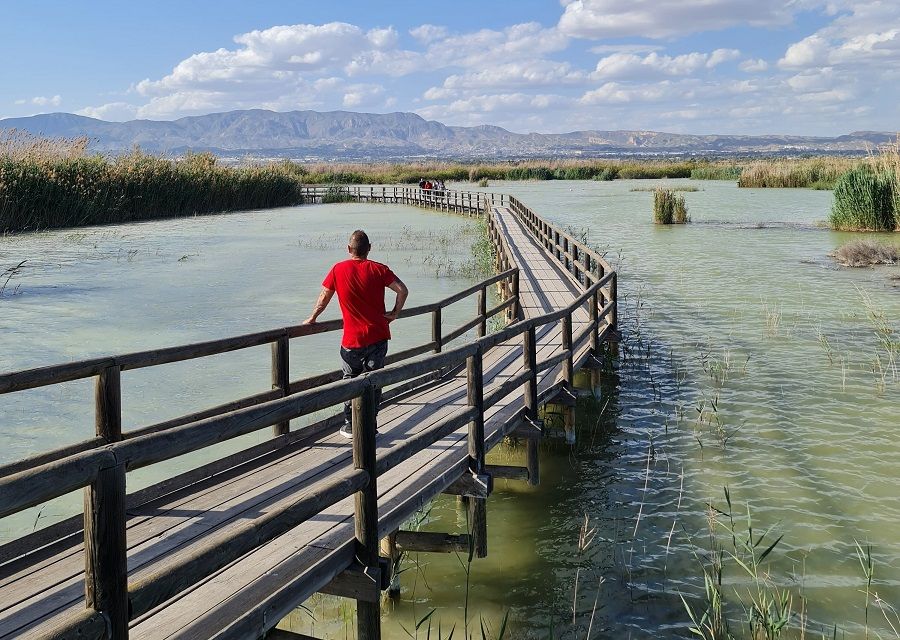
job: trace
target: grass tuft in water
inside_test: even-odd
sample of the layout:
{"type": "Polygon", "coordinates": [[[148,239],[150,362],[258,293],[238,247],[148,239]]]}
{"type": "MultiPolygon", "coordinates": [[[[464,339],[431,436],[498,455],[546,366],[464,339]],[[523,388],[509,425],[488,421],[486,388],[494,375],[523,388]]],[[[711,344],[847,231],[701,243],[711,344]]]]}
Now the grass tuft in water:
{"type": "Polygon", "coordinates": [[[896,188],[896,177],[889,172],[862,166],[850,170],[841,176],[834,187],[834,201],[829,221],[833,228],[842,230],[869,231],[893,231],[897,224],[894,208],[894,192],[896,188]]]}
{"type": "Polygon", "coordinates": [[[655,189],[654,196],[654,222],[657,224],[684,224],[690,221],[687,212],[684,198],[675,194],[672,189],[664,188],[655,189]]]}
{"type": "Polygon", "coordinates": [[[882,264],[895,264],[900,262],[900,248],[873,240],[855,240],[843,245],[829,255],[842,265],[848,267],[864,267],[882,264]]]}

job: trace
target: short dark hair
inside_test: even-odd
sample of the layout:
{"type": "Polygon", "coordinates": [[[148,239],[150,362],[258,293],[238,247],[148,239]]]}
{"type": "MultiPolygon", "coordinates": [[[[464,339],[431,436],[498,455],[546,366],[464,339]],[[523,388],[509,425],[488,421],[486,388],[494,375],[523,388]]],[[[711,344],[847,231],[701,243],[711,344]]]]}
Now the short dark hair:
{"type": "Polygon", "coordinates": [[[355,230],[351,235],[348,244],[348,248],[353,255],[357,257],[364,257],[369,253],[371,246],[368,236],[363,230],[355,230]]]}

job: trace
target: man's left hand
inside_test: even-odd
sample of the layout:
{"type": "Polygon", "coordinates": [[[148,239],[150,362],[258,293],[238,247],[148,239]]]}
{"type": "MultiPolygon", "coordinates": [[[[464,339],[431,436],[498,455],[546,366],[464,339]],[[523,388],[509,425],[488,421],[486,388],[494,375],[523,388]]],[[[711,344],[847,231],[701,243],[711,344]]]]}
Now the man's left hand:
{"type": "Polygon", "coordinates": [[[386,312],[384,315],[385,319],[390,323],[397,319],[399,314],[397,312],[391,311],[393,312],[386,312]]]}

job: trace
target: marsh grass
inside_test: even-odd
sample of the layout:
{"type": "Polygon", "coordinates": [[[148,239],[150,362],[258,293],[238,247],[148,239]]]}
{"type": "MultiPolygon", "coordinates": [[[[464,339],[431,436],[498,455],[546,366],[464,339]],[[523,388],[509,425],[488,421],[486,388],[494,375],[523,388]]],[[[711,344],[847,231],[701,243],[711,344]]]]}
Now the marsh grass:
{"type": "Polygon", "coordinates": [[[897,225],[894,204],[894,193],[896,189],[896,177],[891,173],[882,169],[868,166],[859,166],[843,174],[836,183],[834,189],[834,200],[829,219],[831,226],[836,229],[859,231],[884,231],[893,230],[897,225]]]}
{"type": "Polygon", "coordinates": [[[294,169],[286,163],[239,168],[221,167],[212,153],[190,154],[181,159],[175,160],[146,155],[138,151],[112,159],[86,155],[87,140],[83,138],[67,139],[43,139],[23,132],[4,132],[0,138],[0,233],[26,231],[96,224],[121,223],[161,218],[291,205],[301,203],[301,184],[294,169]]]}
{"type": "Polygon", "coordinates": [[[773,159],[754,161],[743,167],[738,182],[738,187],[773,188],[808,188],[814,185],[819,189],[835,184],[840,176],[861,163],[860,159],[832,157],[823,157],[819,158],[787,159],[773,159]]]}
{"type": "Polygon", "coordinates": [[[687,213],[687,209],[684,198],[675,194],[673,190],[668,188],[659,188],[654,191],[654,222],[657,224],[684,224],[690,221],[687,213]]]}
{"type": "Polygon", "coordinates": [[[842,265],[846,267],[864,267],[882,264],[895,264],[900,262],[900,250],[897,246],[886,244],[873,240],[855,240],[843,245],[829,255],[842,265]]]}
{"type": "Polygon", "coordinates": [[[737,181],[741,176],[743,169],[741,166],[734,164],[718,164],[694,168],[691,172],[690,178],[697,180],[718,180],[737,181]]]}
{"type": "Polygon", "coordinates": [[[326,190],[322,198],[322,204],[354,202],[354,197],[349,192],[336,185],[331,185],[326,190]]]}

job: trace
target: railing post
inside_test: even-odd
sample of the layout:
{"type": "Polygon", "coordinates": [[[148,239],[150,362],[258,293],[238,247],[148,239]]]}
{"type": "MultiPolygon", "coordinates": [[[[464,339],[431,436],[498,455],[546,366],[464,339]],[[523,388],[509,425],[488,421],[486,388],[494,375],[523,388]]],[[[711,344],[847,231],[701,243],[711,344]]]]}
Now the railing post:
{"type": "MultiPolygon", "coordinates": [[[[352,451],[354,468],[365,470],[369,476],[366,486],[355,494],[355,511],[354,515],[357,559],[374,580],[376,584],[380,584],[379,565],[379,553],[376,454],[376,388],[367,384],[361,396],[354,398],[352,405],[352,451]]],[[[361,640],[380,640],[381,635],[380,622],[380,598],[373,602],[357,600],[357,637],[361,640]]]]}
{"type": "MultiPolygon", "coordinates": [[[[523,368],[530,373],[524,385],[524,395],[525,419],[533,423],[537,422],[538,407],[537,365],[536,346],[536,335],[535,328],[531,325],[523,335],[523,368]]],[[[528,481],[531,486],[539,485],[539,461],[538,438],[532,437],[526,439],[526,464],[529,474],[528,481]]]]}
{"type": "Polygon", "coordinates": [[[487,333],[487,320],[486,316],[487,310],[487,287],[482,287],[478,293],[477,306],[477,311],[478,315],[481,319],[477,329],[477,335],[479,338],[484,337],[487,333]]]}
{"type": "Polygon", "coordinates": [[[562,237],[562,253],[561,257],[562,259],[563,265],[566,271],[570,271],[568,254],[569,250],[569,242],[567,237],[562,237]]]}
{"type": "Polygon", "coordinates": [[[537,379],[536,344],[536,334],[534,326],[530,326],[523,334],[523,369],[531,373],[524,384],[524,402],[526,413],[526,418],[536,420],[537,416],[538,402],[537,379]]]}
{"type": "Polygon", "coordinates": [[[514,296],[514,302],[511,308],[512,319],[513,323],[519,321],[521,310],[521,302],[519,297],[520,285],[520,273],[518,268],[512,273],[512,278],[511,289],[512,287],[511,295],[514,296]]]}
{"type": "MultiPolygon", "coordinates": [[[[127,585],[127,557],[125,499],[126,490],[125,467],[123,462],[100,470],[95,481],[84,489],[85,596],[87,607],[103,613],[109,624],[109,639],[114,640],[126,640],[128,635],[129,607],[127,585]]],[[[121,422],[120,366],[112,366],[100,373],[96,385],[96,434],[110,443],[122,440],[121,422]]]]}
{"type": "Polygon", "coordinates": [[[589,312],[590,321],[593,328],[592,329],[590,335],[590,346],[592,354],[595,356],[599,356],[599,330],[598,323],[599,287],[590,298],[588,301],[590,305],[589,312]]]}
{"type": "MultiPolygon", "coordinates": [[[[476,474],[480,474],[484,472],[485,462],[484,420],[483,393],[483,365],[482,352],[480,347],[476,353],[467,358],[467,404],[476,410],[473,421],[469,423],[468,442],[469,466],[471,471],[476,474]]],[[[469,501],[469,516],[473,539],[473,550],[475,555],[480,558],[487,557],[487,535],[486,498],[474,498],[469,501]]]]}
{"type": "Polygon", "coordinates": [[[574,370],[572,349],[573,345],[572,320],[572,313],[571,310],[562,317],[562,346],[563,350],[568,350],[568,355],[563,363],[563,377],[567,385],[571,390],[574,380],[574,370]]]}
{"type": "MultiPolygon", "coordinates": [[[[605,270],[602,264],[598,261],[596,274],[598,281],[605,276],[605,270]]],[[[599,301],[601,306],[605,306],[606,302],[605,297],[603,293],[602,288],[598,290],[599,296],[599,301]]]]}
{"type": "MultiPolygon", "coordinates": [[[[271,344],[271,369],[272,389],[280,390],[282,397],[289,395],[289,339],[286,333],[271,344]]],[[[288,420],[273,425],[273,436],[280,436],[288,433],[290,429],[290,421],[288,420]]]]}
{"type": "MultiPolygon", "coordinates": [[[[577,244],[573,243],[571,246],[572,259],[571,266],[571,273],[575,276],[577,281],[580,283],[582,282],[582,275],[577,266],[579,264],[580,256],[577,244]]],[[[585,275],[584,280],[584,285],[589,285],[588,279],[585,275]]]]}
{"type": "Polygon", "coordinates": [[[612,303],[611,314],[611,331],[617,331],[617,272],[612,272],[612,278],[610,282],[610,302],[612,303]]]}
{"type": "Polygon", "coordinates": [[[434,349],[434,353],[439,353],[442,349],[442,327],[441,308],[437,307],[432,312],[432,342],[435,344],[434,349]]]}

